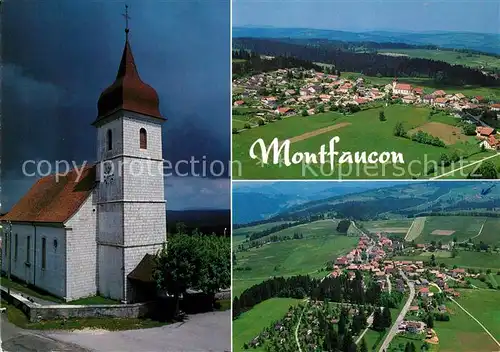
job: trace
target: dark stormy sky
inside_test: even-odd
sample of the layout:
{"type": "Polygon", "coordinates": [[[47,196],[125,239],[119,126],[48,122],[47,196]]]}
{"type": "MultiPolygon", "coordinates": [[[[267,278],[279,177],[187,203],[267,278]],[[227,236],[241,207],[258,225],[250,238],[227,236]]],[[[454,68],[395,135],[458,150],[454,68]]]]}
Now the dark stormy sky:
{"type": "MultiPolygon", "coordinates": [[[[35,178],[23,176],[21,165],[26,160],[47,160],[52,163],[59,160],[95,162],[95,128],[90,125],[97,115],[97,100],[102,90],[112,83],[116,75],[125,40],[124,3],[115,1],[57,0],[36,1],[12,0],[3,4],[2,33],[3,64],[2,101],[2,210],[6,211],[34,184],[35,178]]],[[[173,163],[179,160],[219,160],[224,163],[226,171],[223,177],[166,177],[167,209],[229,208],[229,187],[227,167],[230,155],[230,1],[213,0],[183,1],[128,0],[130,20],[130,41],[141,78],[157,90],[160,98],[160,111],[168,120],[163,127],[163,157],[173,163]]]]}

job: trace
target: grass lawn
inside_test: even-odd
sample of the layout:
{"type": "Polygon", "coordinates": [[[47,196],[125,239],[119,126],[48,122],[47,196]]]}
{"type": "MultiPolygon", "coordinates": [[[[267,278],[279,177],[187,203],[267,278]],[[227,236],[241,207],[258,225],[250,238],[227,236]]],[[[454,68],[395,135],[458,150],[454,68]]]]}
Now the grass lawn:
{"type": "Polygon", "coordinates": [[[357,237],[340,236],[332,234],[328,235],[305,237],[302,239],[285,241],[277,243],[268,244],[258,248],[254,248],[236,254],[237,266],[242,267],[250,266],[251,270],[233,270],[233,296],[238,295],[245,289],[255,284],[274,276],[289,276],[303,274],[312,274],[324,267],[327,261],[334,260],[337,256],[345,254],[355,247],[358,240],[357,237]]]}
{"type": "MultiPolygon", "coordinates": [[[[473,138],[465,137],[459,142],[444,148],[417,143],[407,139],[393,136],[393,130],[397,122],[402,122],[407,130],[416,128],[434,120],[451,125],[457,124],[455,118],[440,114],[428,119],[429,109],[425,107],[413,107],[405,105],[392,105],[387,107],[366,110],[347,116],[334,112],[319,114],[307,117],[296,116],[252,129],[233,136],[233,160],[239,161],[233,164],[233,177],[238,178],[254,179],[328,178],[397,178],[407,179],[413,176],[419,178],[429,178],[425,171],[427,162],[438,160],[443,153],[450,154],[455,150],[466,156],[480,150],[473,138]],[[341,139],[336,145],[336,151],[365,152],[391,152],[402,153],[406,164],[395,165],[390,163],[373,165],[367,164],[338,164],[338,156],[332,174],[329,164],[324,164],[322,170],[319,164],[304,166],[300,164],[288,166],[278,165],[257,165],[257,160],[252,160],[249,156],[250,146],[261,137],[267,145],[275,138],[284,140],[343,122],[351,123],[330,132],[320,134],[292,143],[290,149],[290,155],[296,152],[308,152],[317,153],[322,145],[327,145],[333,136],[337,136],[341,139]],[[379,122],[378,113],[383,110],[388,121],[379,122]]],[[[485,151],[484,156],[494,155],[485,151]]]]}
{"type": "Polygon", "coordinates": [[[67,302],[67,304],[76,305],[107,305],[120,304],[120,302],[112,299],[106,298],[99,296],[90,296],[92,297],[87,297],[67,302]]]}
{"type": "MultiPolygon", "coordinates": [[[[446,322],[434,321],[434,327],[439,339],[439,352],[467,352],[471,351],[480,352],[487,352],[496,351],[498,347],[479,325],[464,312],[453,302],[448,302],[447,306],[450,313],[450,321],[446,322]]],[[[479,299],[475,299],[475,306],[482,306],[483,302],[479,299]]],[[[472,293],[481,292],[487,290],[467,290],[472,293]]],[[[462,306],[464,301],[460,297],[459,302],[462,306]]]]}
{"type": "Polygon", "coordinates": [[[58,297],[54,296],[47,292],[45,292],[33,286],[28,285],[17,280],[12,277],[10,281],[5,275],[4,277],[2,274],[0,283],[2,287],[7,288],[23,293],[29,296],[42,299],[48,301],[56,303],[65,303],[65,301],[58,297]]]}
{"type": "MultiPolygon", "coordinates": [[[[233,351],[244,351],[243,346],[244,344],[249,342],[261,332],[264,328],[268,326],[273,322],[282,318],[288,310],[291,305],[296,305],[303,300],[284,298],[273,298],[260,303],[250,310],[244,313],[237,319],[233,321],[233,351]]],[[[263,346],[258,349],[252,349],[255,351],[264,351],[263,346]]]]}
{"type": "MultiPolygon", "coordinates": [[[[459,267],[478,269],[490,269],[495,272],[500,268],[500,254],[496,253],[490,253],[467,251],[458,251],[456,258],[447,257],[443,257],[436,255],[436,260],[437,264],[444,263],[449,267],[456,265],[459,267]]],[[[412,261],[420,260],[425,261],[429,260],[432,253],[426,252],[419,255],[409,256],[400,256],[394,257],[394,260],[414,260],[412,261]]]]}
{"type": "Polygon", "coordinates": [[[6,314],[9,321],[15,325],[24,329],[43,330],[71,330],[87,328],[111,330],[125,330],[149,328],[161,326],[171,323],[172,322],[162,322],[149,319],[135,318],[110,318],[106,317],[94,318],[84,318],[63,320],[61,319],[34,323],[29,321],[25,314],[19,309],[3,300],[1,300],[1,306],[7,308],[6,314]]]}
{"type": "Polygon", "coordinates": [[[426,218],[423,230],[418,238],[414,239],[418,243],[428,243],[432,241],[447,243],[452,241],[456,237],[459,242],[465,241],[477,235],[482,226],[485,222],[487,218],[468,216],[430,216],[426,218]],[[444,232],[438,232],[441,231],[455,231],[452,233],[448,234],[444,232]]]}

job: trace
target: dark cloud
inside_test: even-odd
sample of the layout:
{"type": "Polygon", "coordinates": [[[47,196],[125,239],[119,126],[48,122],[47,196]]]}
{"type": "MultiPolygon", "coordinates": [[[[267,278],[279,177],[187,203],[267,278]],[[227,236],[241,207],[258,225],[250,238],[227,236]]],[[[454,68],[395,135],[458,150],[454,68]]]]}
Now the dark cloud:
{"type": "MultiPolygon", "coordinates": [[[[97,100],[102,90],[112,83],[116,74],[124,43],[123,3],[107,1],[91,2],[82,0],[66,1],[16,1],[6,2],[3,6],[2,31],[3,35],[2,128],[1,144],[3,179],[13,185],[29,184],[22,180],[21,167],[23,160],[74,160],[78,162],[95,160],[95,129],[90,124],[97,115],[97,100]]],[[[129,2],[131,21],[130,40],[141,78],[156,89],[160,98],[160,110],[168,120],[164,126],[163,135],[164,158],[174,162],[191,158],[223,161],[227,166],[230,156],[230,26],[229,1],[144,1],[134,0],[129,2]]],[[[10,194],[22,194],[18,186],[10,194]]],[[[223,177],[228,176],[228,167],[223,177]]]]}

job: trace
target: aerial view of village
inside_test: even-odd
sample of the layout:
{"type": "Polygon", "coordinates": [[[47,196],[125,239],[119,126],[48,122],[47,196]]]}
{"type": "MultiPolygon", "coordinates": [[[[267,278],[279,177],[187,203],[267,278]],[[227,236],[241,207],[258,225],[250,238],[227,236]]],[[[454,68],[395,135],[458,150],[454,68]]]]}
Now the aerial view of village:
{"type": "MultiPolygon", "coordinates": [[[[351,178],[390,179],[475,178],[490,179],[498,177],[500,164],[498,155],[500,136],[497,131],[500,126],[500,37],[486,19],[475,25],[461,22],[449,13],[445,2],[430,5],[423,1],[404,3],[365,1],[360,8],[347,2],[322,5],[322,11],[299,2],[286,7],[264,3],[250,7],[241,2],[234,4],[233,11],[233,177],[244,179],[351,178]],[[288,139],[291,158],[294,153],[316,153],[335,136],[340,137],[335,151],[352,153],[361,152],[396,152],[404,155],[404,163],[383,160],[368,169],[335,160],[333,167],[304,161],[290,166],[285,164],[286,157],[280,154],[278,163],[265,162],[259,151],[252,157],[252,145],[261,138],[268,149],[276,137],[281,145],[288,139]],[[401,21],[391,31],[383,30],[379,22],[390,23],[412,11],[419,20],[401,21]],[[358,29],[348,20],[354,17],[371,29],[358,29]],[[439,15],[439,22],[426,19],[429,10],[439,15]]],[[[488,3],[480,10],[472,8],[472,3],[461,3],[456,5],[466,11],[480,11],[487,17],[488,8],[494,12],[491,22],[498,23],[498,4],[488,3]]]]}
{"type": "Polygon", "coordinates": [[[366,182],[241,182],[233,184],[233,351],[328,351],[361,352],[371,351],[390,352],[424,351],[457,352],[487,352],[500,350],[500,187],[489,181],[459,181],[437,182],[420,181],[366,182]]]}

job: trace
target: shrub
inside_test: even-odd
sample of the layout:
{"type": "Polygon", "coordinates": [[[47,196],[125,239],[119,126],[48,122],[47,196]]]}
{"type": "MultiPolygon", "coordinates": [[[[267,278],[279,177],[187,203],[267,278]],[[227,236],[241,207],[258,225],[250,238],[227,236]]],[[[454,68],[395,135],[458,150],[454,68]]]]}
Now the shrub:
{"type": "Polygon", "coordinates": [[[251,129],[251,125],[249,123],[245,123],[244,126],[245,129],[251,129]]]}
{"type": "Polygon", "coordinates": [[[261,119],[258,120],[258,125],[261,126],[265,125],[265,121],[261,119]]]}
{"type": "Polygon", "coordinates": [[[234,127],[232,129],[232,134],[238,134],[238,129],[234,127]]]}

